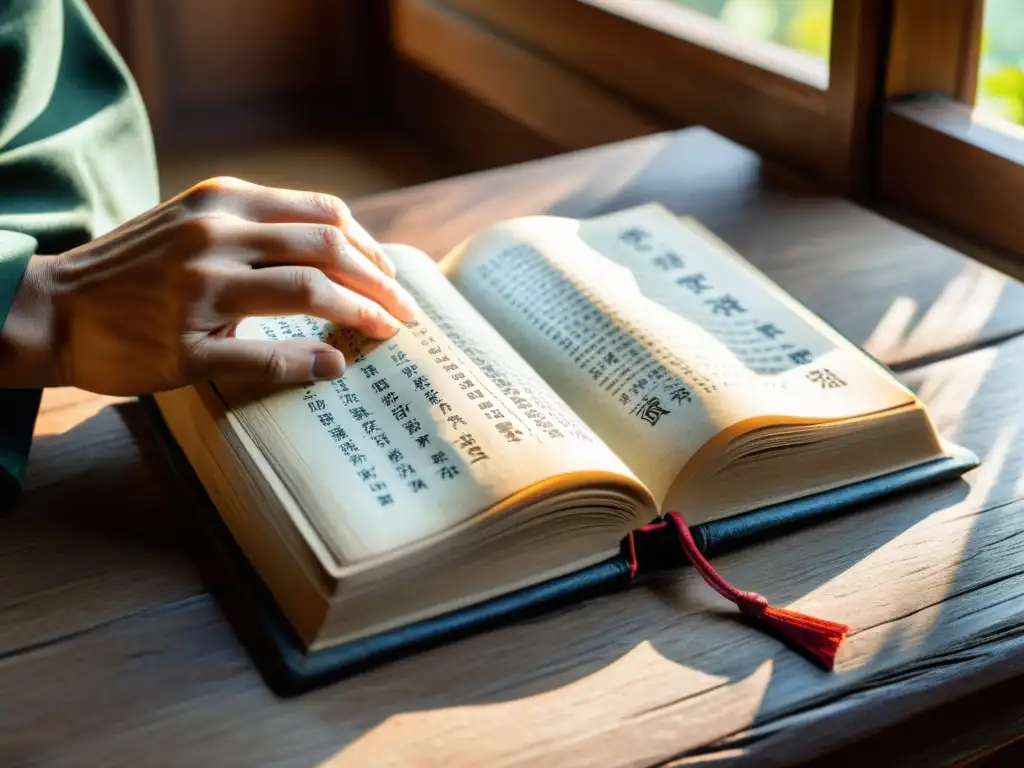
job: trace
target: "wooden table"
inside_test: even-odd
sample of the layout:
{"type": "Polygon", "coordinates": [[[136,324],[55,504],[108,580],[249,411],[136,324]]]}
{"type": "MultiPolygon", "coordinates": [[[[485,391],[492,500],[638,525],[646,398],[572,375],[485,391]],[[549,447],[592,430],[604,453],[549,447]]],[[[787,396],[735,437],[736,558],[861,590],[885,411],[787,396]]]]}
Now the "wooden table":
{"type": "Polygon", "coordinates": [[[855,205],[800,190],[746,151],[704,130],[693,129],[382,195],[356,204],[356,215],[379,238],[416,244],[436,256],[489,222],[524,213],[594,214],[653,199],[695,215],[810,307],[896,369],[930,405],[946,435],[979,453],[984,465],[964,478],[718,560],[719,569],[739,585],[755,585],[774,602],[848,621],[855,627],[832,674],[819,671],[769,638],[745,628],[687,571],[670,588],[616,595],[406,659],[294,700],[277,700],[266,688],[202,582],[189,512],[138,405],[71,391],[46,392],[25,495],[13,514],[0,518],[0,765],[583,765],[687,764],[726,759],[760,765],[809,758],[868,744],[891,759],[916,753],[918,764],[975,755],[983,744],[1007,743],[1024,729],[1015,676],[1024,674],[1024,440],[1024,286],[855,205]]]}

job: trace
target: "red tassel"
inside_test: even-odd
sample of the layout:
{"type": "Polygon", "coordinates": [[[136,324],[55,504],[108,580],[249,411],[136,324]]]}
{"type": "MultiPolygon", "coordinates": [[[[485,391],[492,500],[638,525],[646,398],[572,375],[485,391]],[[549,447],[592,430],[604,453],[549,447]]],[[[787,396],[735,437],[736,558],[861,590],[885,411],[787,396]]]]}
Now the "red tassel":
{"type": "Polygon", "coordinates": [[[738,590],[726,582],[714,569],[697,547],[682,515],[673,511],[666,516],[675,526],[683,550],[705,582],[725,598],[736,604],[742,614],[763,630],[814,661],[827,670],[833,669],[837,651],[851,627],[785,609],[771,606],[763,596],[757,593],[738,590]]]}

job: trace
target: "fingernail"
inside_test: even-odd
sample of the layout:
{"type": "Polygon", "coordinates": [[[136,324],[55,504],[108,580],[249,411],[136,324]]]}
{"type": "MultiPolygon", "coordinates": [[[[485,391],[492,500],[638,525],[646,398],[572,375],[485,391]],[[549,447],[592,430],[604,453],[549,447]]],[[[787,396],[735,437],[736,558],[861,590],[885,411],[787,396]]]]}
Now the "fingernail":
{"type": "Polygon", "coordinates": [[[382,333],[380,335],[384,338],[391,338],[402,326],[400,321],[389,314],[385,312],[380,312],[378,319],[382,333]]]}
{"type": "Polygon", "coordinates": [[[343,354],[335,350],[326,349],[322,350],[317,350],[313,353],[312,366],[312,377],[317,380],[335,379],[342,375],[345,369],[345,360],[343,354]]]}

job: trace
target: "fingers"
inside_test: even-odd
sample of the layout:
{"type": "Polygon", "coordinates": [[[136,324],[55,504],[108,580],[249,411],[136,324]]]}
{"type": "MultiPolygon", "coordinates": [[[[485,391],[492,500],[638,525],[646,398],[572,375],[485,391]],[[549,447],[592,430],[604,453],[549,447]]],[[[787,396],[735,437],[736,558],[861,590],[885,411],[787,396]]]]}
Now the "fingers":
{"type": "Polygon", "coordinates": [[[225,378],[238,378],[284,385],[298,384],[316,380],[329,380],[341,376],[346,368],[343,354],[327,344],[310,340],[292,340],[277,342],[231,338],[207,340],[195,349],[192,365],[197,377],[202,379],[225,378]]]}
{"type": "Polygon", "coordinates": [[[404,322],[413,321],[416,310],[416,302],[400,284],[375,266],[360,252],[353,248],[340,229],[327,225],[301,224],[253,224],[240,223],[246,229],[237,236],[246,241],[249,251],[254,254],[250,262],[253,266],[298,265],[317,267],[335,281],[375,301],[397,319],[404,322]]]}
{"type": "Polygon", "coordinates": [[[354,247],[391,278],[395,277],[397,269],[378,243],[352,215],[347,205],[337,197],[320,193],[278,189],[264,198],[266,206],[261,220],[270,223],[281,221],[303,221],[316,224],[324,224],[338,227],[354,247]]]}
{"type": "Polygon", "coordinates": [[[347,205],[337,197],[322,193],[265,187],[229,177],[220,177],[202,182],[178,197],[179,201],[191,209],[204,211],[217,210],[261,223],[303,223],[328,225],[339,228],[353,246],[390,277],[394,277],[396,273],[394,266],[379,245],[353,217],[347,205]]]}
{"type": "Polygon", "coordinates": [[[281,266],[230,274],[217,292],[216,305],[218,312],[233,318],[284,315],[309,314],[340,325],[356,329],[369,338],[388,339],[400,328],[400,323],[377,303],[354,291],[333,282],[319,269],[306,266],[281,266]]]}

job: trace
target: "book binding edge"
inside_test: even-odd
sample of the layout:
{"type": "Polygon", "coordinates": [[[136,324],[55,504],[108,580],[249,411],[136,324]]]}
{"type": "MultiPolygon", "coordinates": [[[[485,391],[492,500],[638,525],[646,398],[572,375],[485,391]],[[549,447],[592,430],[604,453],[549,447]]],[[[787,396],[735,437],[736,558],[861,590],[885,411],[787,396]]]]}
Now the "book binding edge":
{"type": "MultiPolygon", "coordinates": [[[[211,556],[205,562],[204,578],[234,631],[267,684],[278,696],[290,697],[336,682],[387,662],[532,617],[629,588],[658,574],[690,564],[671,531],[660,537],[647,537],[644,567],[633,574],[625,544],[619,554],[593,566],[442,615],[323,650],[307,652],[266,587],[233,538],[171,434],[152,396],[138,399],[161,438],[160,443],[194,503],[195,520],[203,530],[205,549],[211,556]]],[[[941,481],[955,479],[981,464],[975,453],[944,440],[946,455],[930,462],[826,492],[692,527],[694,544],[704,557],[713,557],[847,513],[876,500],[897,495],[941,481]]]]}

